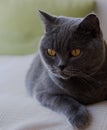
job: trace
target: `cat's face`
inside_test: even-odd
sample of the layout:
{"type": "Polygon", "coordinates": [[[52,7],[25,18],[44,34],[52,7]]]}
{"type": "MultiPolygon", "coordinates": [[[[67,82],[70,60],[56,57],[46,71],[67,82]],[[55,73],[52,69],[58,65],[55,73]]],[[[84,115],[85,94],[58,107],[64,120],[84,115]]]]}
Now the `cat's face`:
{"type": "Polygon", "coordinates": [[[46,67],[51,73],[52,74],[60,78],[67,79],[73,76],[91,75],[99,70],[104,61],[105,55],[105,50],[104,43],[100,29],[98,19],[95,14],[91,14],[84,18],[85,19],[81,19],[62,17],[55,17],[50,15],[43,12],[41,12],[42,18],[45,24],[45,29],[46,31],[41,41],[40,46],[40,55],[43,62],[46,67]]]}

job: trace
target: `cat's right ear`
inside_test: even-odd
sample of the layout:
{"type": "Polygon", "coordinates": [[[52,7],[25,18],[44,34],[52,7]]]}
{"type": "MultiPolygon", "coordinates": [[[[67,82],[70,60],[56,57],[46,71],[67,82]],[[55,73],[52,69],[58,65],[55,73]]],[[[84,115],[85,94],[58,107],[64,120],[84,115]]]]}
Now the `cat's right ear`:
{"type": "Polygon", "coordinates": [[[100,33],[101,35],[100,24],[98,17],[97,18],[96,14],[92,13],[90,14],[83,19],[79,26],[79,27],[81,30],[85,30],[85,32],[91,32],[91,34],[93,34],[95,36],[99,35],[100,33]]]}
{"type": "Polygon", "coordinates": [[[52,30],[55,26],[57,26],[59,22],[58,21],[57,17],[49,14],[40,10],[39,9],[39,13],[42,21],[45,27],[45,31],[47,32],[52,30]]]}

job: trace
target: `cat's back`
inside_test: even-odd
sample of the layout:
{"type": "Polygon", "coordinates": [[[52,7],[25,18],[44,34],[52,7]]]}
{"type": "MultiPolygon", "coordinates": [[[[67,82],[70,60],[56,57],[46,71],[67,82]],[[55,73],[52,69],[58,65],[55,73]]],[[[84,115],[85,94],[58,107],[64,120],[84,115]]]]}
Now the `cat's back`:
{"type": "Polygon", "coordinates": [[[33,88],[35,87],[35,85],[40,79],[42,75],[42,73],[43,73],[45,68],[44,67],[44,66],[41,61],[39,54],[37,54],[34,59],[30,67],[26,77],[26,86],[28,91],[31,96],[33,92],[33,88]]]}

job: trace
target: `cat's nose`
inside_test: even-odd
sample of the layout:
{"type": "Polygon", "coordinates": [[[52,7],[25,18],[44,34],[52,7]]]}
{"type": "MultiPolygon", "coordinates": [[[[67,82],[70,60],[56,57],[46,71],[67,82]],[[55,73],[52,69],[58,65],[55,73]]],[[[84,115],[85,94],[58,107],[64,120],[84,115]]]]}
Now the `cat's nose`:
{"type": "Polygon", "coordinates": [[[58,66],[61,71],[65,69],[64,68],[67,66],[63,65],[60,65],[58,66]]]}

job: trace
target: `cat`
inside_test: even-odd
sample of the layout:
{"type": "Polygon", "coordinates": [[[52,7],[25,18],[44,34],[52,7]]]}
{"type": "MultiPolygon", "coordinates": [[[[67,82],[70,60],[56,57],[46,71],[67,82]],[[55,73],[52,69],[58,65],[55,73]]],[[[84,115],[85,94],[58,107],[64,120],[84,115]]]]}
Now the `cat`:
{"type": "Polygon", "coordinates": [[[26,86],[28,91],[30,95],[34,96],[42,105],[49,108],[54,111],[63,113],[67,117],[68,121],[72,124],[74,128],[83,130],[89,126],[91,122],[91,115],[85,106],[87,105],[99,102],[107,99],[107,58],[106,60],[107,52],[107,46],[103,38],[103,35],[100,26],[100,22],[98,17],[93,13],[91,13],[86,16],[82,18],[77,18],[62,16],[55,16],[43,11],[39,11],[44,27],[45,32],[41,39],[38,51],[30,68],[27,74],[26,81],[26,86]]]}

